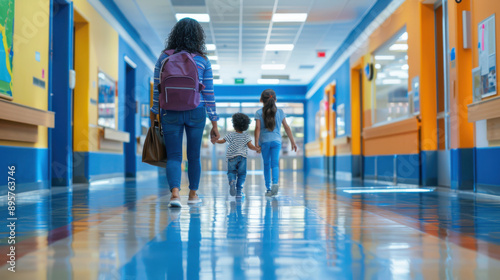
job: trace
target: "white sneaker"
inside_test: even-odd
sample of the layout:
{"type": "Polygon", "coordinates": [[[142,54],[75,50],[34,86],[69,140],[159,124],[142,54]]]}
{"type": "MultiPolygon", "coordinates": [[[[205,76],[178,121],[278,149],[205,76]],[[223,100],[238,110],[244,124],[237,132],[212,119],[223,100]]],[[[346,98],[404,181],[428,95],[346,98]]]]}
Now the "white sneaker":
{"type": "Polygon", "coordinates": [[[182,205],[181,202],[179,198],[174,198],[176,199],[171,199],[169,203],[169,207],[175,208],[179,208],[183,206],[182,205]]]}
{"type": "Polygon", "coordinates": [[[186,203],[191,204],[197,204],[202,202],[202,199],[198,197],[195,199],[188,199],[188,202],[186,203]]]}
{"type": "Polygon", "coordinates": [[[231,196],[235,196],[236,194],[236,181],[234,180],[229,183],[230,187],[230,194],[231,196]]]}
{"type": "Polygon", "coordinates": [[[273,184],[271,187],[271,192],[272,196],[276,196],[278,194],[279,186],[278,184],[273,184]]]}

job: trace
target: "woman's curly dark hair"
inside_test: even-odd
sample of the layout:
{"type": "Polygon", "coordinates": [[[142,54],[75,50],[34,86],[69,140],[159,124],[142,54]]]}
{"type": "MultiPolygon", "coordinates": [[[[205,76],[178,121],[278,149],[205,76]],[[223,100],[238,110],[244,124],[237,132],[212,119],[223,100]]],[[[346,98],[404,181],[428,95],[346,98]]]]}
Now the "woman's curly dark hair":
{"type": "Polygon", "coordinates": [[[176,52],[182,51],[186,51],[190,53],[197,53],[201,55],[206,55],[205,34],[203,28],[198,21],[191,18],[183,18],[174,25],[168,38],[165,43],[166,47],[164,51],[172,49],[176,50],[176,52]]]}
{"type": "Polygon", "coordinates": [[[233,126],[236,131],[243,132],[247,130],[248,130],[250,122],[251,122],[249,117],[245,114],[241,113],[237,113],[232,116],[232,120],[233,126]]]}

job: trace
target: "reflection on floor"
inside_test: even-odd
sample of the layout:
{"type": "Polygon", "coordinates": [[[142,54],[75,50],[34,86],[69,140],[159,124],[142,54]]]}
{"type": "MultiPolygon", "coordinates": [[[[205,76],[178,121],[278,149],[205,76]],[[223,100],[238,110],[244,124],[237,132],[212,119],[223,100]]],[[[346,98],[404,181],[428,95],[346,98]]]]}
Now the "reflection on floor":
{"type": "MultiPolygon", "coordinates": [[[[186,206],[179,210],[167,208],[169,193],[162,178],[132,181],[116,180],[101,181],[89,186],[75,186],[71,193],[57,188],[51,192],[35,192],[18,195],[16,238],[16,273],[7,271],[8,264],[0,267],[0,279],[333,279],[496,279],[500,272],[500,199],[469,194],[459,194],[440,189],[429,189],[423,192],[403,191],[406,187],[395,192],[351,192],[362,189],[388,189],[377,185],[364,186],[352,183],[332,185],[313,175],[305,178],[302,173],[282,173],[280,196],[265,199],[262,174],[249,175],[245,189],[246,196],[242,201],[229,197],[225,173],[204,173],[200,196],[204,199],[200,205],[186,206]]],[[[0,212],[0,260],[4,265],[8,259],[7,228],[7,210],[0,212]]],[[[7,208],[6,197],[0,197],[1,210],[7,208]]],[[[188,194],[185,187],[181,193],[188,194]]]]}

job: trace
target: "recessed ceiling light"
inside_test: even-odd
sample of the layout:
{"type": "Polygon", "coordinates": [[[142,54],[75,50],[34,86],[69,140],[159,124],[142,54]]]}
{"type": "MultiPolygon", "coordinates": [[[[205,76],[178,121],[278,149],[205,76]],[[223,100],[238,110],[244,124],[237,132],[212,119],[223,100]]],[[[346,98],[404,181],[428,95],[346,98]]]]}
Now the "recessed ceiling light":
{"type": "Polygon", "coordinates": [[[214,51],[216,48],[215,44],[206,44],[206,49],[209,51],[214,51]]]}
{"type": "Polygon", "coordinates": [[[409,65],[407,64],[404,65],[400,68],[403,70],[408,70],[409,69],[409,65]]]}
{"type": "Polygon", "coordinates": [[[387,55],[376,55],[375,58],[375,60],[395,60],[395,56],[387,55]]]}
{"type": "Polygon", "coordinates": [[[267,44],[265,48],[268,51],[290,51],[294,49],[294,45],[292,44],[267,44]]]}
{"type": "Polygon", "coordinates": [[[209,60],[218,60],[218,56],[214,55],[209,55],[207,56],[209,60]]]}
{"type": "Polygon", "coordinates": [[[407,51],[408,49],[408,44],[394,44],[388,48],[390,49],[388,50],[395,51],[407,51]]]}
{"type": "Polygon", "coordinates": [[[305,22],[307,18],[307,13],[275,13],[274,15],[273,13],[272,20],[274,22],[305,22]]]}
{"type": "Polygon", "coordinates": [[[287,67],[286,66],[285,64],[263,64],[261,67],[261,69],[266,70],[283,70],[287,67]]]}
{"type": "Polygon", "coordinates": [[[381,69],[381,65],[379,64],[375,64],[375,68],[377,69],[381,69]]]}
{"type": "Polygon", "coordinates": [[[257,82],[259,84],[279,84],[279,79],[258,79],[257,82]]]}
{"type": "Polygon", "coordinates": [[[398,40],[405,41],[409,40],[408,39],[408,33],[406,32],[404,32],[399,38],[398,40]]]}
{"type": "Polygon", "coordinates": [[[223,82],[223,80],[221,79],[214,79],[213,82],[215,84],[222,84],[223,82]]]}
{"type": "Polygon", "coordinates": [[[184,18],[191,18],[196,20],[199,22],[210,22],[210,18],[209,14],[198,14],[182,13],[178,13],[174,16],[176,16],[177,21],[179,21],[184,18]]]}
{"type": "Polygon", "coordinates": [[[212,66],[212,70],[219,70],[220,69],[220,65],[216,64],[213,64],[212,66]]]}

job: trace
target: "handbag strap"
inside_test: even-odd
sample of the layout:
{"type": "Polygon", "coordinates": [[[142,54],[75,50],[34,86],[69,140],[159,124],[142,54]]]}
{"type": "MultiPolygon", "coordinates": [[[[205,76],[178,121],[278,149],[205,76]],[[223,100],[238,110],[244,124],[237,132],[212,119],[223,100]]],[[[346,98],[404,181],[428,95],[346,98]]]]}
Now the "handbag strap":
{"type": "Polygon", "coordinates": [[[160,135],[164,136],[163,135],[163,131],[162,127],[159,123],[158,120],[156,120],[154,121],[154,125],[155,129],[157,127],[159,127],[160,135]]]}

